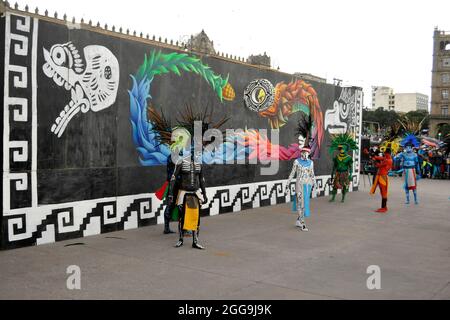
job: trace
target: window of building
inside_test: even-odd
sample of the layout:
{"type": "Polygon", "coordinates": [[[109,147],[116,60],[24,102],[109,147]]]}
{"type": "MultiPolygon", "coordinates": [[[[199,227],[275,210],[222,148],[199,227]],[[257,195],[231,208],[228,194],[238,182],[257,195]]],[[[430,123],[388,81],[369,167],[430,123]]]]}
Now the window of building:
{"type": "Polygon", "coordinates": [[[444,105],[442,106],[441,107],[441,115],[448,116],[448,105],[444,105]]]}
{"type": "Polygon", "coordinates": [[[447,89],[443,89],[441,92],[442,99],[444,100],[448,100],[449,96],[449,90],[447,89]]]}
{"type": "Polygon", "coordinates": [[[442,61],[443,68],[444,67],[450,67],[450,58],[444,58],[442,61]]]}
{"type": "Polygon", "coordinates": [[[441,79],[442,83],[449,83],[450,81],[450,75],[449,73],[445,73],[441,75],[441,79]]]}

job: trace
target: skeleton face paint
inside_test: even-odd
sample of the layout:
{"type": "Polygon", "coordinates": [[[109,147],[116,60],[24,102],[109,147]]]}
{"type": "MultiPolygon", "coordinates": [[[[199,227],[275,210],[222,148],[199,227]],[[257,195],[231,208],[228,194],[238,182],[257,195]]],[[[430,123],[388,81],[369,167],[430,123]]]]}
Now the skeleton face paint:
{"type": "Polygon", "coordinates": [[[59,86],[64,86],[65,90],[71,91],[71,100],[61,112],[59,117],[55,121],[51,129],[53,133],[60,137],[70,121],[80,110],[84,113],[90,111],[97,112],[109,107],[115,102],[119,83],[119,66],[117,58],[106,47],[94,45],[86,46],[83,51],[84,55],[84,61],[75,46],[70,42],[63,44],[55,44],[49,51],[43,48],[44,58],[46,62],[43,66],[43,70],[46,76],[52,79],[59,86]]]}
{"type": "Polygon", "coordinates": [[[301,152],[301,159],[306,160],[309,158],[310,152],[308,149],[302,149],[301,152]]]}
{"type": "Polygon", "coordinates": [[[189,132],[189,131],[184,128],[177,128],[173,130],[171,135],[171,139],[173,142],[170,147],[171,150],[178,152],[182,150],[187,149],[189,145],[190,147],[191,141],[191,136],[189,132]]]}
{"type": "Polygon", "coordinates": [[[299,149],[302,149],[304,147],[306,139],[301,135],[298,136],[298,141],[299,149]]]}

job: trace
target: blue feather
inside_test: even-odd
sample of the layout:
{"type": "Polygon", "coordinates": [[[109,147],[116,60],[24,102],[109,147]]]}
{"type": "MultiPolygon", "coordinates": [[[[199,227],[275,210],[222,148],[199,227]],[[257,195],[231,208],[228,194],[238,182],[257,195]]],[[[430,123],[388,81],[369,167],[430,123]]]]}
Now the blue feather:
{"type": "Polygon", "coordinates": [[[411,133],[408,133],[402,140],[400,144],[401,144],[402,148],[403,147],[409,144],[416,148],[420,146],[420,143],[415,135],[411,133]]]}

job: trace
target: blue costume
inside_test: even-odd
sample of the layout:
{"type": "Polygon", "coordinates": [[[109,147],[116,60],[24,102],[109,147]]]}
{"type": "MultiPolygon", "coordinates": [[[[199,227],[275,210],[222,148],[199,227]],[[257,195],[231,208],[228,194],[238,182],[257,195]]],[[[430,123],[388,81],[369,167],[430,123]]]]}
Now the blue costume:
{"type": "Polygon", "coordinates": [[[305,224],[304,218],[310,216],[310,198],[312,189],[316,182],[315,180],[314,167],[313,161],[308,158],[310,150],[309,148],[301,148],[301,157],[295,160],[286,185],[286,192],[289,193],[289,184],[296,175],[296,186],[295,191],[296,195],[294,198],[294,204],[295,208],[298,213],[296,224],[303,231],[308,231],[305,224]]]}
{"type": "Polygon", "coordinates": [[[418,204],[417,193],[417,180],[420,179],[420,169],[419,160],[417,154],[413,152],[413,147],[417,148],[419,146],[419,142],[416,137],[412,134],[408,134],[401,142],[401,144],[404,149],[404,151],[396,157],[400,160],[400,167],[403,172],[404,176],[404,183],[403,187],[405,191],[406,195],[406,204],[409,204],[410,198],[409,191],[412,190],[413,191],[415,204],[418,204]]]}

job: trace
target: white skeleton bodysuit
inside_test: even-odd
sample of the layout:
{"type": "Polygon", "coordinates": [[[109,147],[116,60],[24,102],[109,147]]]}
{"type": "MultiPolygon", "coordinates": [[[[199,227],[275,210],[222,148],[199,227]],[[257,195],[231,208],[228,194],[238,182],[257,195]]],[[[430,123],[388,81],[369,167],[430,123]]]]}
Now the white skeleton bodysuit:
{"type": "Polygon", "coordinates": [[[292,180],[296,175],[296,185],[295,189],[296,199],[296,206],[298,214],[297,225],[307,232],[306,226],[305,228],[304,218],[309,216],[309,201],[312,189],[312,187],[316,185],[314,170],[314,166],[313,161],[307,159],[307,155],[302,155],[302,158],[299,158],[294,161],[292,169],[288,179],[286,189],[288,190],[292,180]]]}

